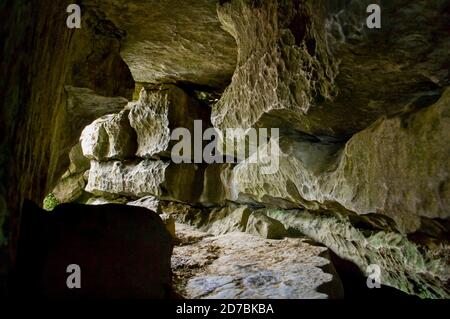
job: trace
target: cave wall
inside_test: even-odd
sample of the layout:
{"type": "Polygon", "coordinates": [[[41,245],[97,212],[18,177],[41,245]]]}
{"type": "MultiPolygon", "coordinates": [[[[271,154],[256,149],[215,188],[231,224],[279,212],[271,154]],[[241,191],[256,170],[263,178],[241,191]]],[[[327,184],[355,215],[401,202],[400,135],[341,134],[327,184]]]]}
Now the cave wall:
{"type": "MultiPolygon", "coordinates": [[[[112,32],[108,22],[97,17],[94,13],[88,12],[82,16],[82,29],[70,29],[66,25],[67,14],[66,9],[70,1],[42,1],[38,4],[32,1],[3,1],[0,5],[1,17],[3,21],[1,29],[2,44],[1,55],[1,67],[2,75],[0,85],[2,93],[1,117],[0,226],[0,241],[4,251],[14,257],[15,245],[20,217],[19,212],[24,199],[29,199],[41,204],[45,195],[55,184],[69,164],[68,154],[71,147],[76,144],[82,128],[96,118],[104,114],[115,110],[111,100],[118,100],[122,107],[126,102],[126,98],[131,96],[134,84],[130,71],[119,55],[120,37],[112,32]],[[78,98],[78,105],[73,106],[74,97],[70,88],[78,88],[91,93],[88,99],[95,95],[108,100],[106,107],[94,109],[80,107],[83,97],[75,94],[78,98]]],[[[1,263],[6,265],[10,263],[6,260],[1,263]]]]}

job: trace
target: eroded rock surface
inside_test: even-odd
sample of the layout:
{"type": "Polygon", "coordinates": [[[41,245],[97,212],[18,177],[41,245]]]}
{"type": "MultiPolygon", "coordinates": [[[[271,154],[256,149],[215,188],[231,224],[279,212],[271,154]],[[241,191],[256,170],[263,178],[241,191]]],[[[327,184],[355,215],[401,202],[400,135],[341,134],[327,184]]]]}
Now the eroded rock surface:
{"type": "Polygon", "coordinates": [[[203,125],[208,125],[209,119],[209,111],[198,103],[194,98],[190,97],[181,89],[173,85],[164,85],[144,88],[140,91],[139,100],[130,104],[129,122],[137,134],[137,141],[138,147],[136,155],[142,158],[148,158],[162,155],[170,158],[171,147],[174,143],[171,139],[171,134],[173,129],[180,128],[187,129],[193,136],[194,128],[194,120],[198,120],[202,121],[203,125]]]}
{"type": "Polygon", "coordinates": [[[80,138],[82,148],[84,156],[90,159],[94,159],[98,161],[117,160],[124,160],[135,156],[136,150],[136,134],[130,125],[128,118],[129,111],[124,110],[117,113],[104,116],[96,120],[92,123],[84,128],[80,138]]]}
{"type": "Polygon", "coordinates": [[[279,170],[274,174],[262,174],[260,164],[253,164],[245,161],[236,166],[233,172],[232,192],[235,200],[260,202],[292,209],[295,205],[312,209],[329,208],[338,210],[342,207],[357,214],[381,213],[394,219],[401,231],[412,232],[420,228],[420,217],[439,218],[450,217],[449,189],[450,175],[449,139],[450,121],[449,115],[450,97],[450,88],[434,105],[424,109],[397,117],[380,120],[367,129],[355,134],[345,146],[319,141],[301,141],[297,139],[281,138],[279,142],[281,154],[275,154],[279,160],[279,170]]]}
{"type": "Polygon", "coordinates": [[[209,236],[197,231],[193,231],[189,226],[177,225],[177,236],[184,238],[179,246],[175,246],[172,261],[177,289],[187,298],[221,298],[228,299],[243,298],[248,299],[281,298],[295,299],[310,298],[316,299],[338,297],[342,296],[342,287],[339,279],[334,271],[326,272],[322,268],[331,264],[326,255],[327,248],[311,245],[300,239],[266,240],[241,232],[234,232],[219,236],[209,236]],[[325,284],[335,289],[325,289],[325,284]]]}
{"type": "Polygon", "coordinates": [[[130,68],[134,79],[138,82],[188,82],[215,87],[222,87],[227,84],[233,72],[236,61],[236,44],[232,37],[222,29],[216,11],[219,0],[160,1],[156,0],[137,3],[129,0],[87,0],[86,5],[104,13],[104,17],[113,23],[121,32],[126,34],[121,49],[121,55],[130,68]]]}
{"type": "Polygon", "coordinates": [[[450,288],[448,284],[450,277],[450,243],[441,237],[423,236],[421,241],[415,242],[406,236],[397,232],[392,221],[376,214],[369,216],[355,216],[334,212],[283,211],[274,209],[265,211],[268,215],[281,221],[291,234],[300,233],[324,244],[340,256],[355,263],[364,274],[368,265],[374,264],[379,266],[381,270],[381,283],[396,288],[413,295],[418,295],[424,298],[448,298],[450,294],[450,288]]]}
{"type": "Polygon", "coordinates": [[[383,5],[383,28],[371,30],[365,26],[367,16],[366,8],[371,2],[367,0],[330,3],[323,1],[259,1],[233,0],[225,3],[218,8],[218,15],[224,27],[236,40],[238,51],[238,62],[232,81],[217,104],[213,107],[212,122],[217,128],[238,127],[246,129],[257,126],[280,127],[299,130],[315,135],[324,135],[344,139],[369,125],[382,115],[393,115],[429,104],[438,97],[443,88],[449,85],[448,66],[449,36],[446,25],[449,17],[446,1],[429,2],[425,0],[409,3],[401,1],[391,1],[383,5]]]}

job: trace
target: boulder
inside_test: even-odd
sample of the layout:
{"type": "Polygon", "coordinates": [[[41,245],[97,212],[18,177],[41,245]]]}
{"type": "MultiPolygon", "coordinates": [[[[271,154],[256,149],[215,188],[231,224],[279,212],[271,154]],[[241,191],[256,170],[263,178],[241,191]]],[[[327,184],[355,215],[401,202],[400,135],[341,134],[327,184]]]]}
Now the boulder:
{"type": "Polygon", "coordinates": [[[189,229],[183,225],[180,229],[181,235],[185,238],[194,238],[192,245],[175,246],[172,261],[172,266],[176,274],[185,269],[201,269],[189,276],[185,290],[185,297],[195,299],[271,299],[275,298],[290,299],[313,299],[342,298],[344,294],[341,281],[330,260],[327,248],[300,238],[290,238],[282,240],[275,240],[265,239],[240,232],[234,232],[218,236],[207,236],[189,229]]]}
{"type": "Polygon", "coordinates": [[[79,198],[83,193],[86,185],[85,172],[89,169],[90,165],[90,161],[84,156],[82,152],[81,143],[77,143],[71,150],[69,154],[70,163],[69,167],[58,182],[52,192],[55,197],[59,203],[65,203],[72,202],[79,198]]]}
{"type": "Polygon", "coordinates": [[[99,118],[85,128],[82,133],[80,138],[82,150],[85,157],[90,159],[94,159],[98,161],[117,160],[123,160],[133,157],[136,151],[136,135],[128,120],[128,110],[124,110],[116,114],[110,114],[99,118]]]}
{"type": "Polygon", "coordinates": [[[103,205],[95,206],[72,204],[61,204],[50,214],[33,205],[28,205],[24,208],[19,243],[15,282],[16,293],[23,297],[28,296],[64,299],[89,298],[167,298],[171,290],[171,276],[170,261],[172,250],[172,240],[161,219],[158,215],[143,208],[124,205],[103,205]],[[68,289],[67,282],[72,282],[67,278],[75,272],[67,270],[69,265],[75,265],[79,267],[80,288],[68,289]]]}
{"type": "Polygon", "coordinates": [[[125,196],[133,198],[139,198],[151,195],[159,198],[171,200],[177,200],[196,203],[201,193],[203,173],[195,164],[175,164],[159,160],[144,159],[140,161],[120,162],[121,161],[98,162],[93,159],[89,173],[88,182],[85,190],[97,196],[125,196]]]}
{"type": "Polygon", "coordinates": [[[139,198],[144,196],[153,195],[157,196],[162,194],[161,185],[165,178],[165,171],[169,164],[162,161],[144,160],[139,162],[125,163],[119,161],[99,162],[92,160],[89,172],[89,179],[85,190],[95,195],[120,195],[139,198]]]}
{"type": "Polygon", "coordinates": [[[250,234],[259,236],[263,238],[270,239],[283,239],[286,235],[286,230],[281,222],[275,219],[271,218],[266,215],[261,211],[254,211],[248,218],[247,225],[245,231],[250,234]]]}
{"type": "Polygon", "coordinates": [[[131,103],[127,106],[130,110],[129,116],[129,120],[137,135],[137,142],[138,146],[136,156],[143,158],[148,158],[160,156],[170,157],[171,146],[177,141],[171,141],[171,134],[173,129],[178,128],[188,129],[193,135],[194,129],[194,120],[202,120],[205,128],[209,126],[209,110],[201,106],[196,99],[189,96],[181,89],[173,85],[166,85],[156,86],[148,85],[141,89],[138,101],[131,103]]]}
{"type": "Polygon", "coordinates": [[[83,194],[86,183],[84,177],[84,173],[78,173],[62,179],[58,182],[57,186],[54,188],[52,192],[55,197],[59,203],[67,203],[72,202],[79,198],[83,194]]]}

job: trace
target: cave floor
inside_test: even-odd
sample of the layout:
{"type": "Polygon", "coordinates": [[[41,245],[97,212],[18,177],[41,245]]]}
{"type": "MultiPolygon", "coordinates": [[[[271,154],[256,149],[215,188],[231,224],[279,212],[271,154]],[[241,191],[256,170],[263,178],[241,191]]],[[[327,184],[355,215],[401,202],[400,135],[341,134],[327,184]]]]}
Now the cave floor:
{"type": "Polygon", "coordinates": [[[283,298],[291,299],[314,298],[336,298],[342,296],[342,285],[329,259],[328,248],[321,246],[315,245],[306,238],[287,238],[280,240],[269,240],[245,233],[237,232],[216,236],[200,231],[190,226],[177,223],[176,228],[177,239],[172,258],[172,266],[175,290],[181,296],[188,299],[221,298],[230,299],[283,298]]]}

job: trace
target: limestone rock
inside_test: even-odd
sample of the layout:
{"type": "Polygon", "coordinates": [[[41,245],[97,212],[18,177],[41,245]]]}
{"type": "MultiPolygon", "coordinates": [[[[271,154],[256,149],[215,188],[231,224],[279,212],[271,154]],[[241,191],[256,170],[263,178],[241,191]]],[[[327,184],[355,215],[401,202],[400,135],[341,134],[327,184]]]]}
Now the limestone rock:
{"type": "Polygon", "coordinates": [[[89,172],[89,179],[85,191],[98,195],[120,195],[134,197],[143,197],[149,195],[161,195],[162,192],[160,187],[164,179],[165,171],[169,164],[161,161],[144,160],[137,163],[123,163],[119,161],[103,162],[91,161],[91,168],[89,172]]]}
{"type": "Polygon", "coordinates": [[[138,199],[139,200],[128,202],[127,205],[138,206],[146,208],[155,212],[158,212],[159,202],[159,201],[156,197],[152,196],[147,196],[143,197],[138,199]]]}
{"type": "Polygon", "coordinates": [[[275,174],[261,174],[261,164],[253,164],[245,161],[236,166],[233,172],[233,200],[261,202],[287,208],[302,206],[313,210],[322,208],[339,209],[343,208],[360,214],[381,213],[394,219],[401,231],[412,232],[419,228],[421,216],[431,218],[446,218],[450,216],[449,203],[450,164],[448,134],[450,127],[450,89],[448,89],[437,103],[430,107],[406,115],[380,120],[367,129],[355,134],[343,148],[340,144],[324,143],[320,141],[303,141],[281,138],[279,144],[281,153],[276,155],[279,162],[279,168],[275,174]]]}
{"type": "Polygon", "coordinates": [[[189,96],[181,89],[173,85],[164,85],[162,86],[149,86],[141,90],[138,101],[128,106],[130,109],[129,119],[131,126],[136,130],[138,147],[136,154],[138,157],[147,158],[153,157],[156,155],[163,155],[170,158],[170,147],[174,142],[170,140],[172,130],[179,127],[187,129],[192,133],[194,130],[194,119],[203,120],[205,127],[209,122],[208,118],[209,114],[207,109],[201,107],[197,101],[189,96]]]}
{"type": "Polygon", "coordinates": [[[275,219],[271,218],[266,215],[261,211],[254,211],[248,218],[247,226],[245,232],[268,239],[281,239],[286,236],[286,231],[282,223],[275,219]]]}
{"type": "Polygon", "coordinates": [[[85,189],[88,192],[98,196],[127,196],[133,198],[139,198],[151,195],[160,198],[170,200],[177,200],[189,202],[197,202],[201,192],[201,184],[203,173],[193,164],[172,164],[159,160],[154,160],[146,159],[141,161],[124,162],[116,161],[103,162],[91,161],[91,167],[89,171],[88,183],[85,189]]]}
{"type": "Polygon", "coordinates": [[[134,156],[136,149],[136,135],[134,131],[131,127],[128,121],[128,115],[129,111],[125,110],[116,114],[112,114],[104,116],[96,120],[85,128],[82,133],[80,139],[84,156],[90,159],[94,159],[98,161],[103,161],[117,159],[126,159],[134,156]]]}
{"type": "Polygon", "coordinates": [[[364,216],[355,216],[334,212],[283,211],[275,209],[266,210],[267,215],[281,221],[292,232],[299,232],[327,246],[342,258],[349,260],[358,265],[361,271],[365,274],[368,265],[373,264],[379,265],[381,270],[381,283],[401,290],[407,293],[418,295],[424,298],[449,298],[450,294],[448,283],[450,276],[450,267],[448,261],[450,257],[450,243],[446,241],[436,241],[429,246],[411,241],[408,237],[393,230],[391,226],[386,227],[385,222],[376,220],[381,215],[373,214],[369,218],[364,216]]]}
{"type": "Polygon", "coordinates": [[[72,202],[79,198],[83,193],[86,185],[85,172],[89,169],[90,165],[90,160],[83,156],[81,145],[80,143],[77,143],[71,150],[69,154],[70,163],[69,167],[58,182],[52,192],[54,196],[55,196],[59,203],[67,203],[72,202]]]}
{"type": "Polygon", "coordinates": [[[184,225],[179,225],[178,232],[182,238],[193,238],[194,244],[175,246],[171,264],[175,274],[184,269],[201,269],[187,280],[183,296],[187,298],[202,299],[308,299],[342,298],[343,294],[342,285],[332,266],[326,254],[327,248],[311,244],[302,239],[292,238],[281,240],[270,240],[257,237],[241,232],[234,232],[219,236],[207,236],[184,225]]]}
{"type": "Polygon", "coordinates": [[[130,0],[89,0],[82,3],[88,7],[104,12],[106,18],[126,36],[123,40],[121,48],[121,55],[129,67],[136,82],[189,82],[207,86],[220,87],[226,86],[233,72],[236,61],[236,44],[232,37],[222,29],[217,14],[216,8],[219,0],[186,0],[181,2],[176,0],[162,1],[154,0],[137,3],[130,0]]]}
{"type": "Polygon", "coordinates": [[[79,173],[62,179],[60,180],[55,188],[52,192],[60,204],[61,203],[69,203],[74,201],[82,195],[85,187],[86,183],[84,179],[84,173],[79,173]]]}
{"type": "MultiPolygon", "coordinates": [[[[413,3],[402,3],[395,0],[383,5],[383,27],[375,31],[366,27],[366,9],[371,0],[345,2],[303,1],[263,1],[231,0],[218,7],[219,18],[226,30],[236,39],[238,50],[238,62],[232,81],[212,110],[212,122],[215,127],[222,129],[226,128],[277,127],[287,130],[297,130],[319,136],[331,136],[342,140],[372,124],[375,120],[384,115],[390,116],[429,105],[438,97],[443,88],[449,85],[448,70],[450,39],[445,27],[448,16],[445,1],[437,1],[432,4],[424,0],[413,3]],[[419,22],[422,28],[416,28],[419,22]]],[[[231,140],[226,139],[224,144],[230,144],[231,140]]]]}

